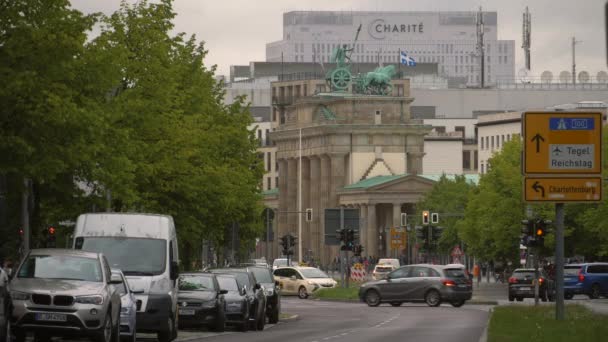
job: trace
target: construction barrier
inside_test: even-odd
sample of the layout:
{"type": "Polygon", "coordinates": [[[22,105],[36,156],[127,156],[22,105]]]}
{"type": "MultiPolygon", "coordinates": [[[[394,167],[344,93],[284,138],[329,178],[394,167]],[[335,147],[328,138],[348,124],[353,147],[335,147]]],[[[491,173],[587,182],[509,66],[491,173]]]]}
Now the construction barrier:
{"type": "Polygon", "coordinates": [[[350,270],[350,277],[352,281],[357,282],[361,282],[365,280],[367,275],[364,265],[360,263],[357,263],[352,266],[350,270]]]}

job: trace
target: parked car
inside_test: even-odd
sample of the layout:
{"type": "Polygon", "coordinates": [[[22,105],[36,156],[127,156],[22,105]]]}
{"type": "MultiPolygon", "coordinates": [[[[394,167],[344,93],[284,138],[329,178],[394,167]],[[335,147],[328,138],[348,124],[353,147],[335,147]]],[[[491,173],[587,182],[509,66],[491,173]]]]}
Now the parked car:
{"type": "Polygon", "coordinates": [[[132,213],[91,213],[79,215],[74,231],[74,249],[102,253],[106,256],[110,263],[110,267],[121,269],[128,281],[131,288],[141,293],[136,294],[137,306],[137,328],[139,333],[155,333],[159,342],[170,342],[177,338],[178,331],[177,326],[177,279],[179,275],[179,263],[178,242],[173,217],[164,215],[132,213]]]}
{"type": "Polygon", "coordinates": [[[461,268],[454,268],[438,265],[419,264],[402,267],[389,273],[385,279],[364,283],[359,289],[359,298],[370,306],[377,306],[383,303],[389,303],[393,306],[399,306],[404,302],[426,302],[430,307],[439,306],[443,301],[448,302],[455,307],[459,307],[472,297],[472,283],[461,268]]]}
{"type": "Polygon", "coordinates": [[[227,291],[224,295],[225,305],[226,323],[228,324],[237,326],[240,331],[244,332],[248,330],[250,317],[247,293],[246,290],[240,290],[235,276],[231,274],[216,274],[216,276],[220,289],[227,291]]]}
{"type": "Polygon", "coordinates": [[[137,310],[136,299],[133,291],[131,290],[125,277],[121,270],[116,269],[112,269],[112,281],[116,283],[120,282],[120,284],[116,284],[115,287],[121,297],[120,328],[120,337],[123,342],[136,342],[136,318],[137,310]]]}
{"type": "MultiPolygon", "coordinates": [[[[278,258],[273,261],[272,269],[275,270],[280,267],[284,267],[289,266],[286,258],[278,258]]],[[[298,263],[294,261],[291,261],[291,266],[298,266],[298,263]]]]}
{"type": "Polygon", "coordinates": [[[214,274],[208,273],[186,273],[179,276],[179,291],[178,295],[179,311],[178,309],[179,319],[178,321],[180,326],[202,326],[209,327],[213,330],[219,332],[225,331],[226,320],[225,311],[225,300],[224,295],[228,292],[221,289],[214,274]]]}
{"type": "Polygon", "coordinates": [[[399,259],[393,258],[382,258],[378,260],[377,265],[391,265],[396,269],[400,267],[401,266],[400,263],[399,259]]]}
{"type": "Polygon", "coordinates": [[[36,249],[30,251],[22,262],[11,281],[10,294],[12,300],[11,327],[12,333],[17,342],[25,341],[26,333],[31,332],[44,339],[54,336],[89,337],[98,342],[112,342],[118,340],[120,332],[120,322],[121,300],[120,295],[114,286],[121,283],[112,279],[108,262],[103,254],[63,249],[36,249]]]}
{"type": "Polygon", "coordinates": [[[608,296],[608,263],[585,263],[581,264],[574,264],[566,265],[564,271],[564,297],[571,300],[573,296],[577,294],[583,294],[588,296],[592,299],[596,299],[602,296],[608,296]]]}
{"type": "MultiPolygon", "coordinates": [[[[521,268],[514,270],[511,276],[508,280],[508,297],[509,301],[523,301],[524,298],[534,298],[534,288],[535,270],[528,268],[521,268]]],[[[543,270],[539,270],[539,276],[538,280],[539,286],[539,297],[544,303],[548,300],[553,300],[554,296],[554,285],[552,280],[547,277],[543,270]]]]}
{"type": "Polygon", "coordinates": [[[266,298],[266,313],[269,323],[276,324],[279,320],[281,308],[281,291],[279,286],[279,282],[275,280],[272,270],[268,267],[256,266],[249,266],[245,268],[249,271],[253,273],[257,281],[261,285],[266,298]]]}
{"type": "Polygon", "coordinates": [[[0,342],[6,342],[6,337],[10,335],[10,327],[8,318],[10,310],[10,301],[8,285],[9,285],[9,276],[0,266],[0,342]]]}
{"type": "Polygon", "coordinates": [[[396,267],[392,265],[388,264],[384,264],[380,265],[376,265],[372,273],[372,279],[375,280],[379,280],[384,278],[388,274],[396,269],[396,267]]]}
{"type": "Polygon", "coordinates": [[[263,330],[266,322],[266,297],[260,283],[258,283],[253,273],[243,268],[226,268],[224,269],[215,269],[211,270],[212,273],[216,273],[230,274],[234,275],[241,291],[245,290],[246,295],[249,303],[250,323],[252,328],[256,330],[263,330]]]}
{"type": "Polygon", "coordinates": [[[282,295],[298,295],[298,298],[305,299],[314,292],[322,288],[332,288],[336,286],[337,282],[322,271],[317,268],[311,267],[282,267],[274,270],[274,277],[278,280],[282,295]]]}

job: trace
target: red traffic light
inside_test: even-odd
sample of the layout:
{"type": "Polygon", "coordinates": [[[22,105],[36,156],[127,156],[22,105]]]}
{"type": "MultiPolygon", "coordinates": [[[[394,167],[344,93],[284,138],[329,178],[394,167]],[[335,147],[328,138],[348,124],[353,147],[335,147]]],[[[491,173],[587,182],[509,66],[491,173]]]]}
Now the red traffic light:
{"type": "Polygon", "coordinates": [[[50,235],[54,235],[55,233],[55,229],[54,227],[50,227],[49,226],[48,231],[50,235]]]}
{"type": "Polygon", "coordinates": [[[19,233],[20,236],[23,236],[24,234],[24,230],[21,228],[20,228],[18,233],[19,233]]]}

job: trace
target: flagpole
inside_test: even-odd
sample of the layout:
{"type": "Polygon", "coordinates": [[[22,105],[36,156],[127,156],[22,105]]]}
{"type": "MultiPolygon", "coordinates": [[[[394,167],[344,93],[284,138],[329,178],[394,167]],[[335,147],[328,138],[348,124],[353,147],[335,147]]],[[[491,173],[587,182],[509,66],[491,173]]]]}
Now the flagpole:
{"type": "Polygon", "coordinates": [[[399,47],[398,62],[398,76],[400,80],[402,77],[400,70],[401,60],[401,50],[399,47]]]}

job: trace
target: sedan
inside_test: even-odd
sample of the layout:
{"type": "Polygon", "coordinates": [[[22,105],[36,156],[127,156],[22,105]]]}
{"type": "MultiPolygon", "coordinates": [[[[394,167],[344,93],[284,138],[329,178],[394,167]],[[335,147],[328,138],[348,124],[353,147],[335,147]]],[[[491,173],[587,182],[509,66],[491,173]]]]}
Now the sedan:
{"type": "Polygon", "coordinates": [[[179,291],[178,295],[179,315],[179,322],[180,326],[190,325],[203,326],[210,326],[214,331],[221,332],[225,330],[226,317],[225,312],[225,300],[224,295],[228,292],[221,289],[214,274],[206,273],[186,273],[179,276],[179,291]]]}
{"type": "Polygon", "coordinates": [[[247,294],[246,290],[240,290],[236,279],[234,275],[226,274],[215,274],[221,290],[225,290],[228,292],[224,295],[225,301],[226,323],[237,326],[239,330],[244,332],[248,330],[250,314],[249,309],[247,294]]]}
{"type": "MultiPolygon", "coordinates": [[[[137,292],[131,290],[125,277],[121,270],[117,269],[112,269],[112,281],[116,283],[120,282],[120,284],[114,285],[121,297],[120,329],[120,337],[123,342],[136,342],[136,322],[137,306],[134,294],[137,292]]],[[[137,293],[143,293],[143,291],[138,291],[137,293]]]]}
{"type": "Polygon", "coordinates": [[[110,342],[118,340],[119,334],[121,303],[120,295],[114,286],[121,284],[116,280],[112,280],[110,268],[106,259],[102,254],[63,249],[41,249],[30,251],[21,264],[11,282],[10,295],[12,300],[11,327],[16,342],[25,342],[26,332],[34,332],[39,339],[46,339],[55,336],[89,337],[98,342],[110,342]]]}
{"type": "MultiPolygon", "coordinates": [[[[515,269],[508,281],[508,297],[509,301],[523,301],[524,298],[535,298],[535,273],[534,269],[515,269]]],[[[539,270],[539,276],[538,280],[539,288],[539,298],[544,302],[553,300],[553,283],[543,272],[539,270]]]]}
{"type": "Polygon", "coordinates": [[[404,302],[425,302],[432,307],[439,306],[443,301],[448,302],[455,307],[459,307],[472,297],[472,284],[461,268],[453,268],[437,265],[420,264],[402,267],[388,274],[385,279],[364,283],[359,289],[359,298],[370,306],[377,306],[383,303],[389,303],[393,306],[399,306],[404,302]]]}

